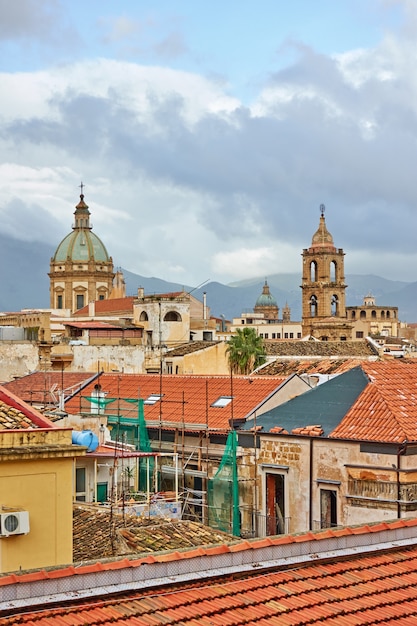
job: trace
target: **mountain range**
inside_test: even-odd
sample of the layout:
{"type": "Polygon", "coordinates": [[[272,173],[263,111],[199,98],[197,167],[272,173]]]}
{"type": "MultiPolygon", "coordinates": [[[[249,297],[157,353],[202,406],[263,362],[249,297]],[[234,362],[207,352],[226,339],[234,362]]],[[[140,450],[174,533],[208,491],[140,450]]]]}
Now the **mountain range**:
{"type": "MultiPolygon", "coordinates": [[[[27,242],[0,235],[0,261],[3,268],[0,295],[0,311],[6,312],[17,311],[26,308],[49,308],[49,280],[48,275],[50,259],[56,248],[37,242],[27,242]]],[[[198,288],[168,281],[155,277],[146,277],[122,269],[126,284],[126,295],[136,295],[138,287],[143,287],[147,294],[186,290],[202,301],[204,291],[212,314],[218,317],[223,315],[227,319],[240,316],[242,312],[252,311],[259,296],[262,292],[265,277],[247,279],[225,285],[218,282],[210,282],[198,288]]],[[[373,294],[378,306],[399,306],[399,320],[409,323],[417,322],[417,282],[407,282],[399,280],[391,280],[375,275],[346,274],[346,306],[360,305],[366,295],[373,294]]],[[[271,293],[277,301],[281,313],[283,308],[287,303],[291,310],[291,320],[301,320],[301,272],[288,274],[270,274],[267,278],[271,293]]]]}

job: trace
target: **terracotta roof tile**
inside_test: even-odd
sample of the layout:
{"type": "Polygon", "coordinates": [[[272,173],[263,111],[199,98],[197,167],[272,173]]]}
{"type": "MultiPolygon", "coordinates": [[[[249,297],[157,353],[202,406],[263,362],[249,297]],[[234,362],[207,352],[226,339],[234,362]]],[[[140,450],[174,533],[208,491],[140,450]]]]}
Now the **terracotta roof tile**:
{"type": "Polygon", "coordinates": [[[213,544],[221,544],[221,550],[227,548],[225,541],[236,541],[224,533],[214,530],[209,527],[195,522],[166,519],[143,518],[135,516],[112,514],[106,509],[82,505],[75,505],[73,515],[73,557],[75,562],[114,557],[116,555],[152,552],[163,550],[171,550],[193,548],[213,544]]]}
{"type": "Polygon", "coordinates": [[[39,371],[3,384],[3,386],[29,404],[47,405],[56,404],[58,393],[63,387],[65,392],[66,397],[68,397],[87,382],[97,376],[97,374],[86,372],[81,372],[39,371]]]}
{"type": "MultiPolygon", "coordinates": [[[[120,313],[128,313],[133,316],[133,306],[136,298],[133,296],[128,296],[124,298],[107,299],[95,301],[95,316],[106,315],[120,313]]],[[[89,305],[87,305],[73,314],[77,317],[88,316],[89,314],[89,305]]]]}
{"type": "Polygon", "coordinates": [[[8,389],[0,385],[0,430],[26,429],[43,428],[53,428],[54,424],[47,418],[34,408],[26,403],[20,398],[14,394],[8,389]]]}
{"type": "Polygon", "coordinates": [[[337,427],[332,432],[330,436],[340,438],[366,440],[397,443],[417,441],[417,360],[408,360],[382,361],[371,363],[363,363],[362,368],[369,379],[369,383],[337,427]]]}
{"type": "MultiPolygon", "coordinates": [[[[125,417],[137,418],[138,409],[136,405],[123,399],[138,399],[138,392],[145,401],[151,394],[162,395],[162,401],[144,405],[145,419],[158,423],[169,423],[176,425],[184,423],[185,427],[199,425],[220,430],[229,430],[231,418],[242,421],[270,396],[286,379],[275,377],[254,377],[234,376],[232,381],[230,376],[188,376],[117,374],[102,373],[99,381],[107,399],[114,398],[116,402],[108,404],[106,411],[110,414],[115,413],[117,409],[125,417]],[[221,397],[229,397],[233,395],[233,401],[222,407],[213,407],[212,404],[221,397]]],[[[97,381],[92,381],[85,389],[67,402],[65,408],[69,413],[90,412],[91,404],[88,399],[97,381]]]]}
{"type": "Polygon", "coordinates": [[[103,624],[116,622],[121,625],[180,624],[187,626],[258,624],[264,626],[282,625],[294,626],[311,623],[338,626],[357,624],[377,625],[416,624],[417,615],[417,546],[396,549],[389,551],[378,551],[365,557],[361,555],[337,561],[314,563],[280,571],[245,574],[235,580],[225,577],[213,582],[196,580],[191,584],[164,586],[160,592],[149,593],[137,591],[104,599],[96,598],[89,602],[84,600],[80,606],[62,606],[46,609],[39,608],[35,611],[0,619],[0,625],[22,625],[56,626],[60,624],[103,624]]]}

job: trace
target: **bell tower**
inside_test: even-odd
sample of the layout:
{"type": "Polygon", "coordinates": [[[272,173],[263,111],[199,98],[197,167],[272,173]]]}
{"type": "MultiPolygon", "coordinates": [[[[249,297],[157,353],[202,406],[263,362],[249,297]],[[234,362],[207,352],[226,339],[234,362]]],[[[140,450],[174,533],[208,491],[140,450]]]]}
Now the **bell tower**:
{"type": "Polygon", "coordinates": [[[345,296],[346,287],[344,273],[344,250],[334,246],[333,237],[327,229],[325,218],[325,207],[322,203],[320,207],[320,220],[318,229],[313,236],[311,246],[303,250],[302,297],[302,331],[304,336],[309,335],[324,341],[338,341],[351,339],[351,328],[346,319],[345,296]]]}

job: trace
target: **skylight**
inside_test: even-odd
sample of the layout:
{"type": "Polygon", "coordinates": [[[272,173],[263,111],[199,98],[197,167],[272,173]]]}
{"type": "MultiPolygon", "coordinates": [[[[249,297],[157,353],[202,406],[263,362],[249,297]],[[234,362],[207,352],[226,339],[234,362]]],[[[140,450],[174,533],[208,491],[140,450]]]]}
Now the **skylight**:
{"type": "Polygon", "coordinates": [[[225,407],[232,401],[233,397],[231,396],[220,396],[216,401],[211,404],[212,407],[220,408],[224,408],[225,407]]]}
{"type": "Polygon", "coordinates": [[[162,394],[150,394],[147,399],[144,400],[144,404],[148,405],[152,405],[156,403],[161,400],[162,396],[162,394]]]}

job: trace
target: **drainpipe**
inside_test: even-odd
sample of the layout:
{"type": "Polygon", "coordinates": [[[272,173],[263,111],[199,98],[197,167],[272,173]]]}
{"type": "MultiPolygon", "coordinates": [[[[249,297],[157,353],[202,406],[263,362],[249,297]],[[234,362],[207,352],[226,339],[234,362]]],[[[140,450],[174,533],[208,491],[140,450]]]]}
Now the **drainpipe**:
{"type": "Polygon", "coordinates": [[[312,507],[313,499],[313,438],[310,438],[310,442],[309,467],[309,521],[309,527],[310,531],[313,531],[313,505],[312,507]]]}
{"type": "Polygon", "coordinates": [[[401,519],[401,507],[400,503],[401,497],[400,474],[401,468],[401,456],[405,454],[407,449],[407,442],[405,441],[398,447],[397,456],[397,466],[396,470],[397,478],[397,519],[401,519]]]}

